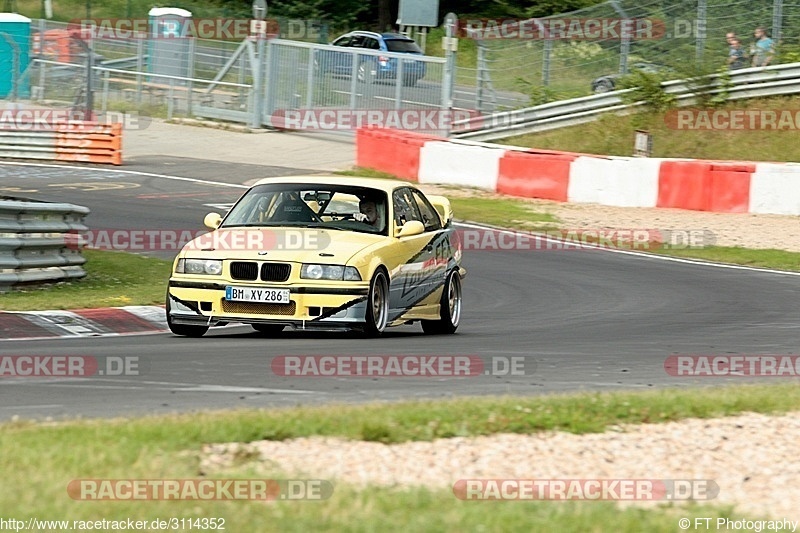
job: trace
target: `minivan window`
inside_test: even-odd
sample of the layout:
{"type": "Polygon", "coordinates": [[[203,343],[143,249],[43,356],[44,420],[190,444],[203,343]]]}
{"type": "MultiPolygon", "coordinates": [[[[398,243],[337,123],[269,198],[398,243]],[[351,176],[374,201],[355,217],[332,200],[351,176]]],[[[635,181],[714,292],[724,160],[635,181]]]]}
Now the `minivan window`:
{"type": "Polygon", "coordinates": [[[388,51],[393,52],[400,52],[407,53],[411,52],[416,53],[423,53],[420,47],[412,40],[405,40],[393,39],[391,40],[385,40],[386,45],[388,51]]]}

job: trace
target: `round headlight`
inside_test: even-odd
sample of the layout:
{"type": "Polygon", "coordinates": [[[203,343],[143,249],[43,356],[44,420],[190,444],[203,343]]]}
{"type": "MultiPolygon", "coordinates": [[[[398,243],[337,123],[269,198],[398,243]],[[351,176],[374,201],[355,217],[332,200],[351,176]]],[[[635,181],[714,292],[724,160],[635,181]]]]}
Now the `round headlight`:
{"type": "Polygon", "coordinates": [[[204,269],[207,274],[213,275],[217,275],[221,274],[222,270],[222,262],[217,260],[207,260],[204,265],[204,269]]]}
{"type": "Polygon", "coordinates": [[[313,264],[307,266],[306,273],[307,277],[311,279],[321,279],[323,275],[323,269],[321,265],[313,264]]]}
{"type": "Polygon", "coordinates": [[[336,280],[340,280],[343,278],[344,268],[338,265],[336,266],[329,266],[326,278],[336,280]]]}

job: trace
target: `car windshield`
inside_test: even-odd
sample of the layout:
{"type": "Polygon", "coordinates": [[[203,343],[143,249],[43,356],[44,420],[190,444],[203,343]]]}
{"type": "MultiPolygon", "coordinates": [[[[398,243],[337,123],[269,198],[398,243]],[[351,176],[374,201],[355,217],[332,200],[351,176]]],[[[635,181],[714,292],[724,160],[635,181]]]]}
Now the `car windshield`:
{"type": "Polygon", "coordinates": [[[387,39],[385,41],[388,51],[393,52],[416,53],[423,53],[420,47],[413,40],[387,39]]]}
{"type": "Polygon", "coordinates": [[[224,228],[241,227],[259,227],[282,226],[324,228],[387,235],[387,196],[385,192],[373,188],[325,184],[265,184],[253,187],[235,204],[220,226],[224,228]]]}

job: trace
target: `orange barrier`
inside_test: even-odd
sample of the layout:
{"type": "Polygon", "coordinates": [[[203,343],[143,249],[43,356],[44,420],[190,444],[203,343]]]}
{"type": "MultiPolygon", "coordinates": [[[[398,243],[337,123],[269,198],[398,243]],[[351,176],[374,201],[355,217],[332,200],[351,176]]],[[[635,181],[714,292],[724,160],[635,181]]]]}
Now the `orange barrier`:
{"type": "Polygon", "coordinates": [[[71,123],[57,126],[56,130],[55,149],[56,155],[54,160],[122,165],[122,124],[103,124],[88,122],[80,123],[71,123]]]}
{"type": "Polygon", "coordinates": [[[755,163],[698,161],[662,161],[659,168],[658,195],[657,207],[670,207],[703,211],[738,213],[748,212],[749,204],[750,176],[755,170],[755,163]]]}
{"type": "Polygon", "coordinates": [[[55,29],[32,34],[32,51],[44,59],[67,63],[71,62],[74,57],[80,55],[80,47],[73,40],[70,36],[70,32],[66,30],[55,29]]]}
{"type": "Polygon", "coordinates": [[[357,130],[356,151],[356,164],[360,167],[376,169],[408,180],[417,181],[418,177],[420,161],[420,150],[427,141],[442,141],[446,140],[435,136],[400,130],[373,128],[361,128],[357,130]]]}
{"type": "Polygon", "coordinates": [[[576,159],[577,154],[544,150],[531,150],[526,152],[516,151],[507,151],[499,163],[499,173],[497,183],[497,192],[499,193],[531,198],[538,198],[566,202],[567,197],[571,163],[576,159]]]}

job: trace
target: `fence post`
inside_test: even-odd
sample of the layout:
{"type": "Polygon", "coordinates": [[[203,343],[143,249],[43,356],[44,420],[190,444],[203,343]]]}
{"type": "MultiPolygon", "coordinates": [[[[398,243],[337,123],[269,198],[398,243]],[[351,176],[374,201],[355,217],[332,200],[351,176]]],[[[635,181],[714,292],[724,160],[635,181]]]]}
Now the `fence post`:
{"type": "MultiPolygon", "coordinates": [[[[44,59],[45,38],[46,32],[46,21],[43,19],[39,19],[39,58],[44,59]]],[[[40,62],[39,67],[39,82],[38,86],[40,87],[39,96],[39,101],[44,100],[46,71],[46,66],[44,62],[40,62]]]]}
{"type": "Polygon", "coordinates": [[[486,71],[486,46],[482,40],[476,40],[477,48],[477,59],[476,108],[479,112],[483,112],[484,96],[484,75],[486,71]]]}
{"type": "Polygon", "coordinates": [[[144,41],[146,40],[141,38],[137,40],[137,64],[136,68],[137,72],[136,79],[137,93],[136,98],[137,106],[141,106],[142,102],[143,82],[142,73],[144,69],[144,41]]]}
{"type": "Polygon", "coordinates": [[[548,86],[550,79],[549,79],[551,63],[551,57],[553,45],[553,40],[546,36],[544,43],[543,59],[542,72],[542,86],[548,86]]]}
{"type": "Polygon", "coordinates": [[[782,23],[783,15],[782,11],[783,5],[783,0],[774,0],[773,9],[772,32],[772,37],[775,43],[775,47],[779,46],[782,33],[782,23]]]}
{"type": "Polygon", "coordinates": [[[306,103],[305,105],[306,109],[310,109],[314,107],[314,57],[316,50],[313,48],[309,48],[308,67],[306,99],[306,103]]]}
{"type": "Polygon", "coordinates": [[[264,109],[264,82],[266,73],[265,70],[265,47],[266,35],[260,34],[256,35],[257,42],[255,63],[253,71],[254,76],[252,89],[254,93],[251,121],[250,127],[256,129],[261,128],[262,124],[264,109]]]}
{"type": "Polygon", "coordinates": [[[103,90],[102,109],[102,113],[105,117],[108,108],[109,90],[109,83],[110,71],[104,69],[103,90]]]}
{"type": "Polygon", "coordinates": [[[703,63],[707,23],[707,4],[706,0],[698,0],[697,13],[697,22],[696,26],[697,30],[696,43],[696,61],[699,66],[703,63]]]}
{"type": "MultiPolygon", "coordinates": [[[[455,38],[455,30],[458,23],[457,16],[451,12],[446,15],[444,21],[445,31],[448,42],[445,53],[445,65],[442,82],[441,109],[449,113],[451,112],[454,104],[454,81],[456,53],[450,43],[455,38]]],[[[450,122],[446,121],[447,127],[443,134],[449,138],[451,127],[450,122]]],[[[397,83],[402,83],[399,79],[397,83]]]]}
{"type": "Polygon", "coordinates": [[[172,120],[174,112],[174,78],[170,78],[169,88],[168,93],[168,100],[167,119],[172,120]]]}
{"type": "Polygon", "coordinates": [[[196,41],[194,37],[189,38],[189,50],[188,65],[187,67],[189,80],[187,82],[187,116],[191,118],[193,115],[192,111],[193,103],[193,90],[194,70],[196,47],[196,41]]]}

